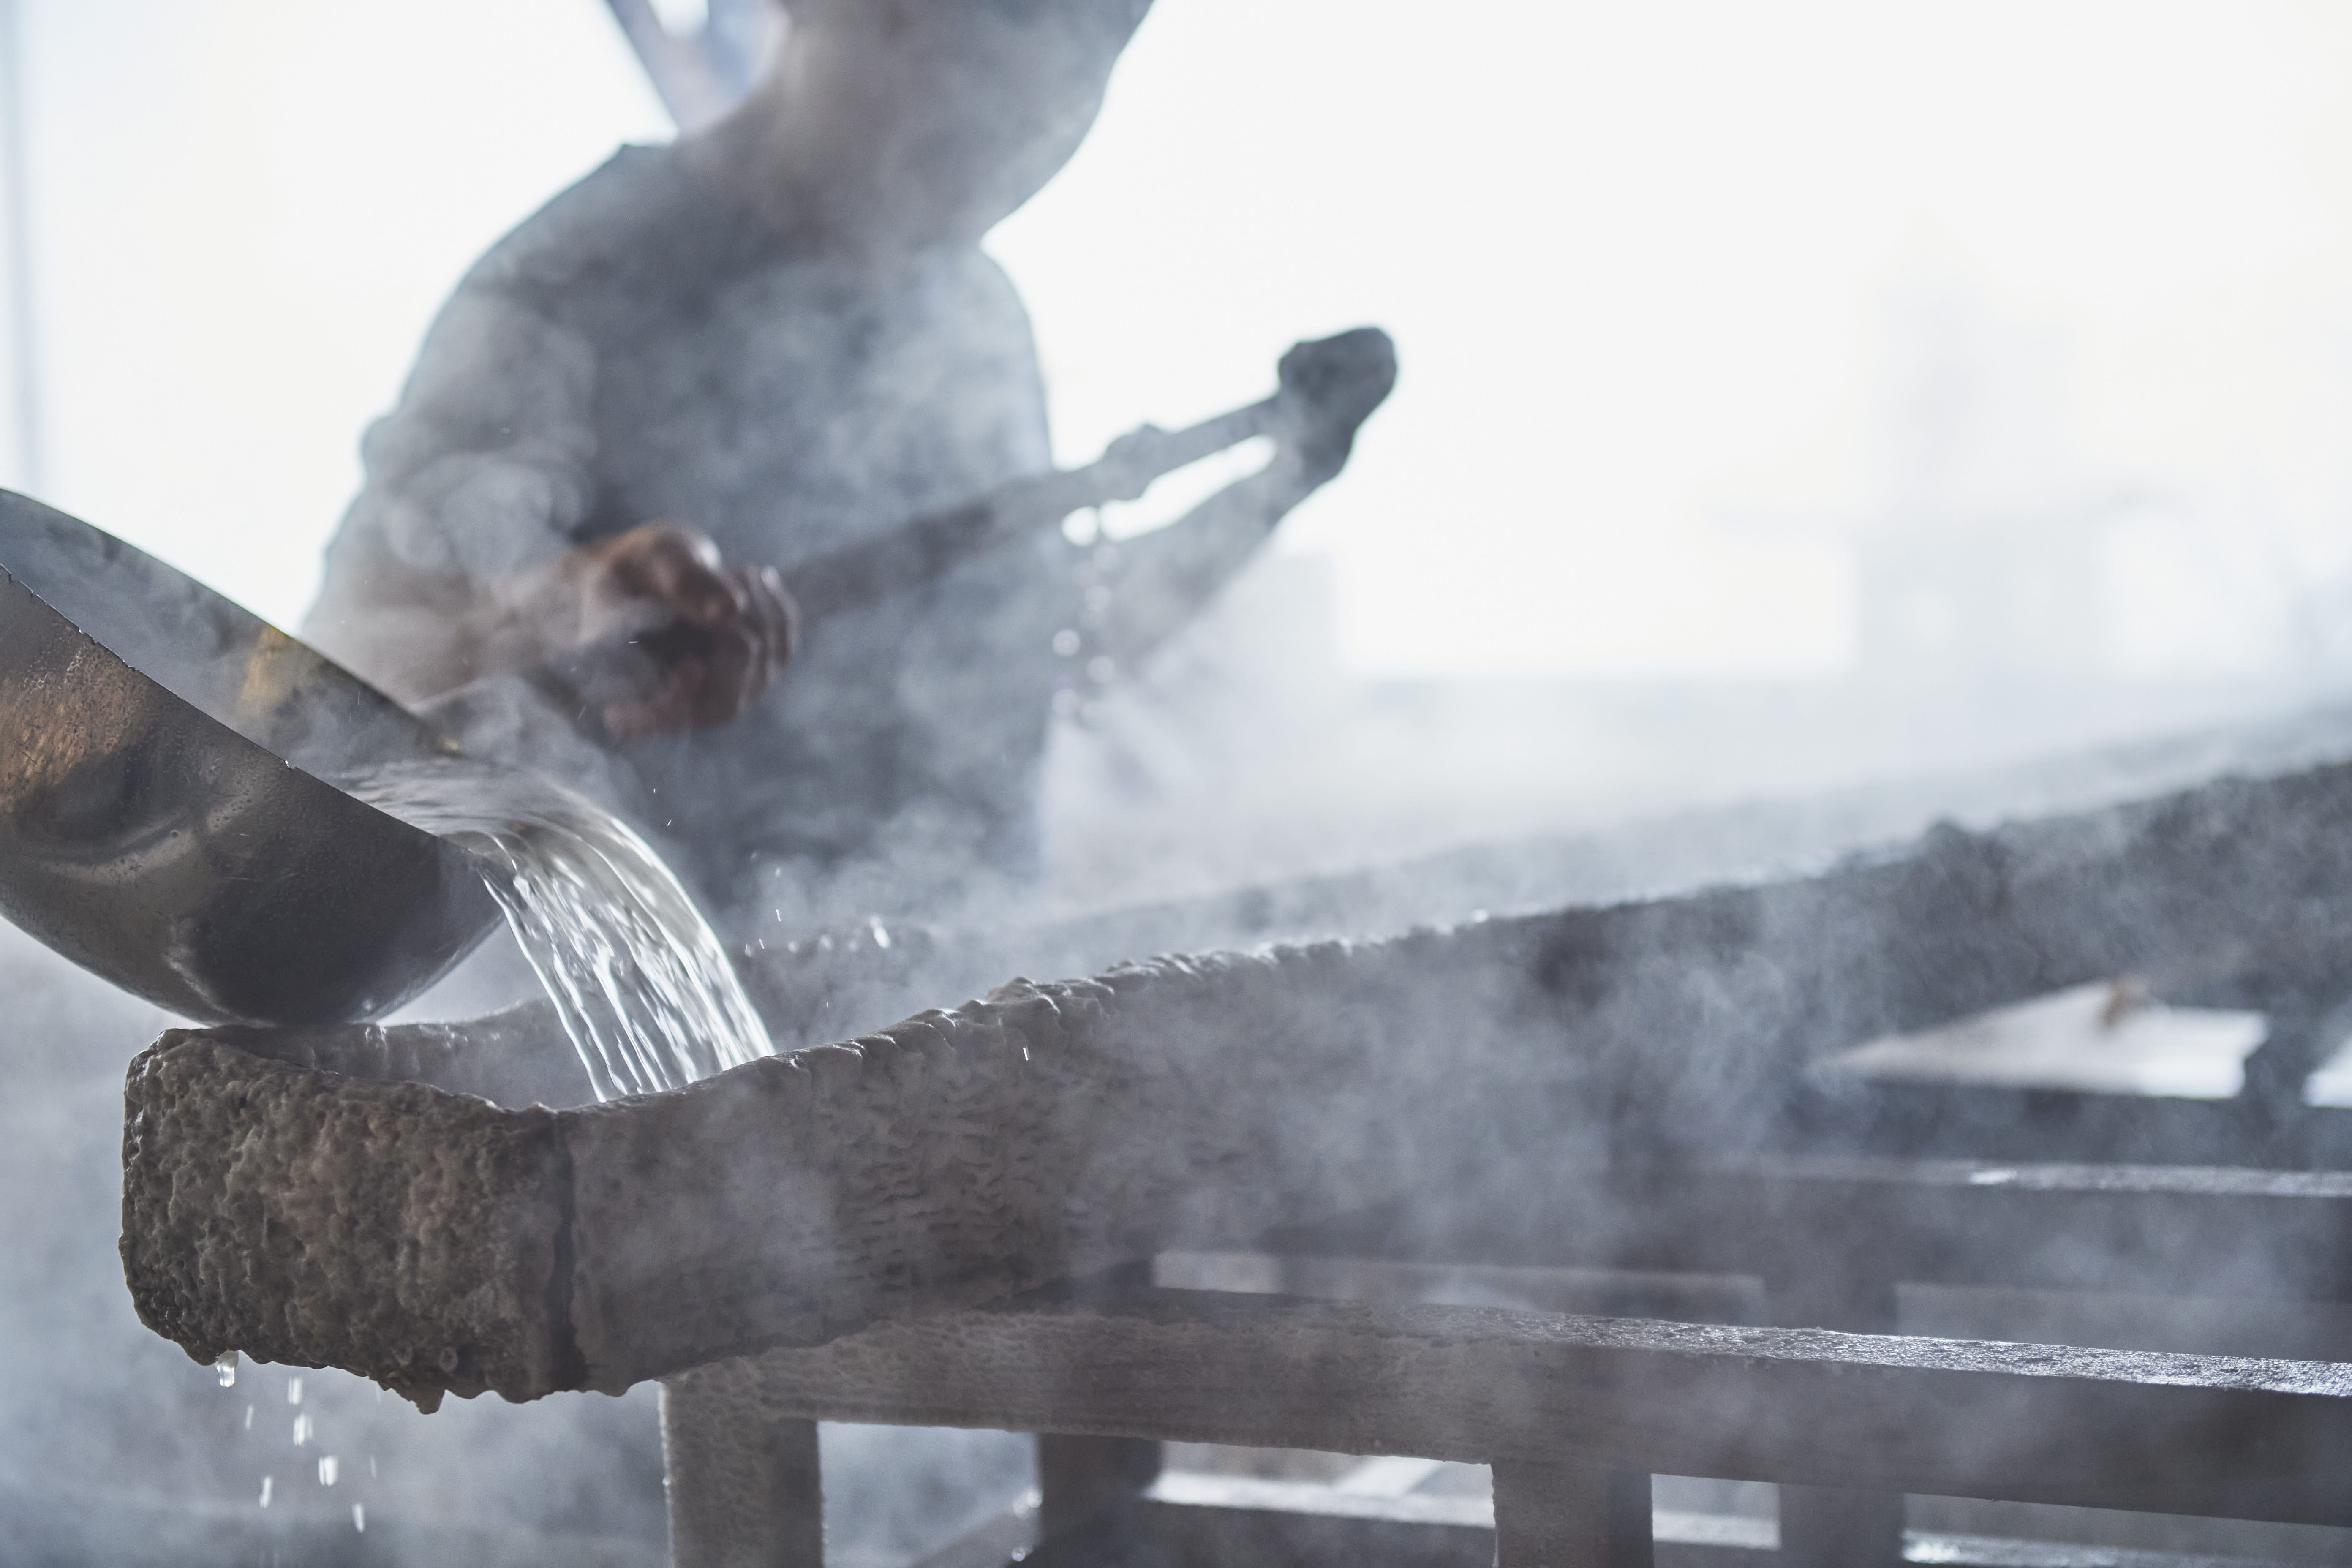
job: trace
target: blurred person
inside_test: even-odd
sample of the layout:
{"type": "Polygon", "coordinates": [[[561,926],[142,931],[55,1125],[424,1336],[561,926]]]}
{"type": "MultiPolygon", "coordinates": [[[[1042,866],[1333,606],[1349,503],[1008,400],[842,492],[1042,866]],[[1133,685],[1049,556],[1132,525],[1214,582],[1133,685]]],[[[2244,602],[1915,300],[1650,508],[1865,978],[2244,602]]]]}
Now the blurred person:
{"type": "Polygon", "coordinates": [[[1129,549],[1108,577],[1053,532],[964,563],[921,589],[836,618],[798,653],[782,567],[1050,466],[1044,389],[1024,307],[980,241],[1064,166],[1097,115],[1109,74],[1150,0],[792,0],[782,44],[760,84],[729,117],[666,148],[627,147],[508,235],[470,270],[432,326],[396,407],[365,437],[366,481],[329,548],[323,589],[303,628],[314,644],[412,704],[502,681],[511,693],[579,647],[635,637],[643,677],[618,700],[581,706],[540,682],[488,744],[552,761],[653,830],[720,910],[764,889],[763,868],[784,865],[812,885],[851,860],[881,861],[906,902],[982,870],[1025,875],[1037,856],[1036,791],[1056,689],[1128,660],[1183,622],[1255,549],[1285,510],[1339,468],[1351,422],[1129,549]]]}

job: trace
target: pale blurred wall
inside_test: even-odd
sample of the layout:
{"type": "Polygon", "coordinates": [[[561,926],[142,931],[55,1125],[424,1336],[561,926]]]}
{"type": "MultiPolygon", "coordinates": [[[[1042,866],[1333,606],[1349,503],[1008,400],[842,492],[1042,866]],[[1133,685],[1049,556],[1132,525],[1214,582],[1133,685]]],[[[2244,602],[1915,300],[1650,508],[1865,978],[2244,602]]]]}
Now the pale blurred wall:
{"type": "MultiPolygon", "coordinates": [[[[1850,668],[1857,640],[1853,542],[1903,504],[1922,389],[1966,382],[1938,492],[1959,510],[2064,508],[2123,491],[2155,499],[2103,527],[2113,653],[2128,672],[2244,673],[2315,657],[2284,632],[2352,566],[2352,121],[2346,13],[2329,5],[1727,3],[1408,5],[1385,0],[1160,0],[1121,71],[1098,133],[1063,179],[994,238],[1036,312],[1066,456],[1080,457],[1137,418],[1181,419],[1262,391],[1271,358],[1293,337],[1370,319],[1397,332],[1407,376],[1349,475],[1298,518],[1284,546],[1332,555],[1349,655],[1371,670],[1807,675],[1850,668]],[[1913,330],[1937,315],[1964,321],[1923,367],[1913,330]]],[[[49,496],[284,619],[299,614],[323,537],[354,485],[356,433],[389,399],[429,310],[484,244],[621,140],[660,137],[666,124],[596,0],[23,0],[49,496]]]]}
{"type": "Polygon", "coordinates": [[[1952,302],[1980,320],[1958,348],[1979,383],[1958,500],[2024,506],[2130,484],[2194,514],[2125,540],[2119,654],[2137,670],[2186,672],[2288,657],[2267,640],[2284,589],[2310,587],[2352,564],[2352,36],[2343,6],[2250,3],[1887,4],[1887,0],[1455,5],[1162,0],[1129,57],[1101,128],[1062,182],[997,237],[1027,286],[1066,398],[1062,435],[1079,452],[1135,413],[1201,409],[1247,390],[1264,353],[1297,331],[1373,318],[1396,331],[1406,376],[1346,488],[1311,504],[1292,539],[1339,557],[1343,630],[1359,662],[1387,668],[1746,674],[1838,669],[1853,649],[1848,541],[1900,489],[1905,405],[1936,367],[1903,366],[1916,317],[1952,302]]]}
{"type": "Polygon", "coordinates": [[[320,546],[357,484],[357,435],[392,399],[427,317],[473,257],[523,215],[604,157],[618,141],[664,135],[667,122],[615,31],[593,0],[17,0],[27,69],[47,500],[135,542],[282,621],[296,620],[315,588],[320,546]]]}

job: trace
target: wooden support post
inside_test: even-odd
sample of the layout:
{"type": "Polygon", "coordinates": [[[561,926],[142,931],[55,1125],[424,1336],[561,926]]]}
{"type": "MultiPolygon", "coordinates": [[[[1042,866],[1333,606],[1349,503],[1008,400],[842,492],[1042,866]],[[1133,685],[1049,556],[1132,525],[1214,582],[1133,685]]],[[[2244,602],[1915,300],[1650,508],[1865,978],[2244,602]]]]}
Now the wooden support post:
{"type": "Polygon", "coordinates": [[[1143,1439],[1040,1434],[1037,1438],[1037,1468],[1039,1489],[1038,1536],[1044,1542],[1084,1524],[1147,1489],[1159,1476],[1161,1464],[1161,1444],[1143,1439]]]}
{"type": "Polygon", "coordinates": [[[2313,1111],[2302,1099],[2306,1081],[2352,1030],[2352,1000],[2333,995],[2326,1005],[2305,996],[2290,996],[2268,1004],[2265,1037],[2245,1060],[2237,1107],[2249,1136],[2259,1146],[2294,1148],[2297,1130],[2309,1125],[2313,1111]]]}
{"type": "Polygon", "coordinates": [[[1780,1560],[1795,1568],[1895,1568],[1901,1563],[1906,1501],[1902,1494],[1783,1485],[1779,1489],[1780,1560]]]}
{"type": "MultiPolygon", "coordinates": [[[[1159,1476],[1162,1464],[1161,1445],[1155,1440],[1040,1433],[1035,1442],[1039,1496],[1038,1537],[1042,1542],[1078,1527],[1148,1489],[1159,1476]]],[[[1078,1300],[1150,1289],[1153,1279],[1151,1261],[1143,1259],[1115,1266],[1076,1283],[1073,1289],[1078,1300]]]]}
{"type": "Polygon", "coordinates": [[[1601,1468],[1499,1461],[1492,1467],[1496,1538],[1496,1568],[1654,1568],[1651,1476],[1601,1468]]]}
{"type": "Polygon", "coordinates": [[[758,1397],[753,1362],[719,1363],[664,1382],[660,1400],[672,1568],[824,1568],[822,1490],[816,1422],[766,1415],[758,1397]]]}
{"type": "MultiPolygon", "coordinates": [[[[1905,1498],[1899,1493],[1784,1485],[1779,1489],[1781,1562],[1804,1568],[1897,1568],[1903,1559],[1905,1498]]],[[[1845,1332],[1890,1334],[1897,1331],[1897,1298],[1894,1281],[1874,1277],[1859,1267],[1864,1260],[1849,1256],[1810,1259],[1811,1267],[1766,1279],[1771,1321],[1780,1327],[1829,1329],[1845,1332]]],[[[1868,1244],[1857,1237],[1855,1247],[1868,1244]]]]}

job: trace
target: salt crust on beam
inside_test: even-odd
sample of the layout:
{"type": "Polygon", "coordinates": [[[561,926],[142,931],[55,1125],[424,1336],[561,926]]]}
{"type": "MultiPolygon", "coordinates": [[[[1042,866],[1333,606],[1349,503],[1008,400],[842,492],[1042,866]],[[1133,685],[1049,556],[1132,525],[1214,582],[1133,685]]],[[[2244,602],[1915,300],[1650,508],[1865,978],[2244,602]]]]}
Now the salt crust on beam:
{"type": "MultiPolygon", "coordinates": [[[[1276,955],[1158,961],[1090,981],[1007,987],[952,1012],[932,1012],[856,1041],[756,1062],[677,1092],[560,1111],[504,1109],[417,1084],[373,1082],[251,1055],[201,1032],[173,1031],[135,1061],[129,1079],[123,1255],[134,1299],[149,1324],[204,1359],[232,1348],[263,1360],[344,1366],[428,1404],[442,1391],[528,1398],[564,1387],[618,1388],[714,1359],[781,1343],[817,1343],[889,1314],[982,1301],[1179,1242],[1228,1240],[1387,1196],[1498,1123],[1490,1098],[1448,1053],[1365,1047],[1428,1026],[1401,970],[1367,982],[1361,951],[1332,944],[1276,955]],[[1321,1085],[1315,1115],[1293,1126],[1300,1078],[1321,1085]]],[[[1412,942],[1444,959],[1454,951],[1433,936],[1412,942]]]]}
{"type": "Polygon", "coordinates": [[[1763,1140],[1790,1079],[1819,1054],[2091,979],[2137,972],[2164,996],[2288,1005],[2334,997],[2352,916],[2352,769],[2340,764],[1977,834],[1938,827],[1915,845],[1808,878],[1346,943],[1129,964],[1095,980],[1013,986],[852,1042],[748,1065],[677,1092],[551,1112],[354,1075],[446,1068],[499,1031],[442,1025],[428,1051],[409,1030],[172,1031],[133,1063],[127,1086],[123,1259],[142,1318],[204,1360],[233,1348],[264,1360],[350,1367],[429,1405],[444,1391],[529,1398],[561,1388],[611,1388],[779,1345],[814,1344],[888,1316],[964,1306],[1165,1248],[1230,1244],[1501,1168],[1538,1140],[1636,1140],[1657,1152],[1737,1152],[1763,1140]]]}

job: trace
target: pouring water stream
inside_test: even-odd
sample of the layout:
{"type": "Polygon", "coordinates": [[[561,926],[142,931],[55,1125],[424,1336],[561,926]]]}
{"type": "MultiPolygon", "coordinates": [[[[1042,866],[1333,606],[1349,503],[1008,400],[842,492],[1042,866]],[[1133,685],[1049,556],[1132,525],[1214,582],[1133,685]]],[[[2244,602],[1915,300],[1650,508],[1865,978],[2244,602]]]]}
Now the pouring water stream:
{"type": "Polygon", "coordinates": [[[772,1043],[710,928],[676,877],[641,837],[610,812],[540,774],[476,760],[390,763],[342,784],[351,794],[383,811],[473,851],[527,961],[543,985],[601,1100],[677,1088],[773,1052],[772,1043]]]}

